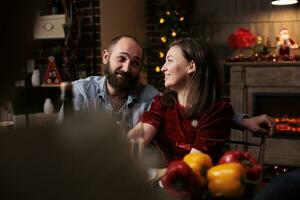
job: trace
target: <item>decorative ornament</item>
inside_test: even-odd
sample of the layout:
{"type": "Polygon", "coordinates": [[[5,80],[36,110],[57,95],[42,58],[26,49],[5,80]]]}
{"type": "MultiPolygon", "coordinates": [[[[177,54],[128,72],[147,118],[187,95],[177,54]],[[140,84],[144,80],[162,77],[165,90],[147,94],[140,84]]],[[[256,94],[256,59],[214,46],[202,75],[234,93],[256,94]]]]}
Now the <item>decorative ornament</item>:
{"type": "Polygon", "coordinates": [[[33,70],[33,72],[31,78],[31,83],[33,87],[37,87],[40,86],[40,73],[38,69],[37,69],[33,70]]]}
{"type": "Polygon", "coordinates": [[[55,59],[52,55],[51,57],[50,55],[48,65],[46,72],[44,76],[44,81],[43,81],[45,85],[60,85],[60,84],[62,81],[60,74],[56,66],[55,59]]]}
{"type": "Polygon", "coordinates": [[[195,128],[198,126],[198,121],[195,119],[194,118],[191,122],[191,126],[195,128]]]}
{"type": "Polygon", "coordinates": [[[253,53],[256,58],[258,57],[262,57],[262,55],[266,55],[270,53],[271,51],[271,49],[267,47],[267,44],[265,44],[262,36],[257,36],[256,39],[256,43],[252,48],[253,53]]]}
{"type": "Polygon", "coordinates": [[[294,49],[299,48],[299,46],[296,41],[291,38],[290,37],[288,29],[284,28],[282,28],[277,38],[276,50],[278,54],[278,55],[283,57],[285,56],[289,56],[290,54],[290,49],[294,49]]]}
{"type": "Polygon", "coordinates": [[[229,39],[227,40],[230,47],[236,49],[243,49],[251,47],[256,41],[256,37],[247,29],[243,28],[239,28],[227,38],[229,39]]]}
{"type": "Polygon", "coordinates": [[[43,110],[45,114],[50,114],[54,112],[54,106],[51,100],[51,98],[46,98],[43,106],[43,110]]]}

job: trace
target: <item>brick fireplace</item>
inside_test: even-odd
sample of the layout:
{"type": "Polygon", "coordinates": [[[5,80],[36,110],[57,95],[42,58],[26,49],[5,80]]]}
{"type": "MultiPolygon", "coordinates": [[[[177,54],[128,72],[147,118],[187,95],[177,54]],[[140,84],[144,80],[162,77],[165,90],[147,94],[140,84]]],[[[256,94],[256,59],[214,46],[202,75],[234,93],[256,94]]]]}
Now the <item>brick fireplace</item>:
{"type": "MultiPolygon", "coordinates": [[[[230,96],[232,104],[236,112],[246,113],[252,116],[264,113],[269,115],[279,120],[282,129],[278,129],[274,137],[267,137],[265,141],[264,164],[270,164],[290,166],[300,166],[300,133],[297,132],[300,118],[300,62],[236,62],[234,63],[226,63],[226,66],[230,67],[230,96]]],[[[254,143],[259,143],[261,138],[249,133],[243,134],[239,131],[232,130],[231,138],[234,140],[245,140],[254,143]]],[[[259,148],[250,146],[249,151],[258,157],[259,152],[259,148]]]]}

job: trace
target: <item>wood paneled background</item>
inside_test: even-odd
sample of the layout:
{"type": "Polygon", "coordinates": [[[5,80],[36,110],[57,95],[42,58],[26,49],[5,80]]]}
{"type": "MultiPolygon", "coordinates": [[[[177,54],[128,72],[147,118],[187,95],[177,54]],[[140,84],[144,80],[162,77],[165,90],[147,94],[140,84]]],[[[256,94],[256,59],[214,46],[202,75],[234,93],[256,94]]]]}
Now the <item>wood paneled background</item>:
{"type": "Polygon", "coordinates": [[[253,34],[262,36],[265,40],[268,36],[273,46],[276,42],[275,37],[277,36],[282,28],[287,28],[290,33],[290,37],[300,43],[300,7],[299,3],[295,5],[283,6],[275,6],[271,5],[271,0],[195,0],[194,2],[191,23],[192,29],[198,34],[207,38],[211,39],[212,43],[216,46],[221,60],[222,60],[230,56],[233,52],[233,50],[228,48],[227,39],[229,35],[235,31],[238,27],[248,28],[253,34]]]}

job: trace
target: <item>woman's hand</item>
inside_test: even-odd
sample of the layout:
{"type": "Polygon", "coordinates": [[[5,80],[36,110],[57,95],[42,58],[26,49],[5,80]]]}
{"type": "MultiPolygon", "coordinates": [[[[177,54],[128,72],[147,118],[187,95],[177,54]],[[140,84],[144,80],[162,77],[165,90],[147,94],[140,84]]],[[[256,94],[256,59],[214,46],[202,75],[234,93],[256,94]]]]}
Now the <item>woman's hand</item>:
{"type": "Polygon", "coordinates": [[[134,139],[143,138],[144,140],[144,144],[146,145],[150,143],[152,139],[155,135],[157,131],[156,131],[155,127],[147,123],[145,123],[139,122],[137,125],[128,132],[127,137],[129,139],[134,139]]]}

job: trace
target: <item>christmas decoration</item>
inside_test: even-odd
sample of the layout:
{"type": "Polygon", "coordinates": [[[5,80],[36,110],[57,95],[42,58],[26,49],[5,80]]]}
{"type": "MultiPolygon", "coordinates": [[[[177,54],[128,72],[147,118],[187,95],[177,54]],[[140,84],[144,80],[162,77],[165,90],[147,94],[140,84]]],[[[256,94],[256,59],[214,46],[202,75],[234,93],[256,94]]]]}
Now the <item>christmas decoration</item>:
{"type": "Polygon", "coordinates": [[[296,41],[291,38],[290,38],[289,34],[288,29],[284,28],[280,31],[280,33],[277,38],[277,40],[278,40],[276,45],[278,54],[280,56],[289,56],[290,54],[290,49],[294,49],[299,48],[299,46],[296,41]]]}
{"type": "Polygon", "coordinates": [[[264,44],[264,40],[263,40],[262,36],[257,36],[256,39],[256,43],[252,48],[253,53],[255,56],[262,55],[266,55],[270,53],[271,52],[270,45],[268,48],[268,45],[269,41],[267,39],[266,44],[264,44]]]}
{"type": "Polygon", "coordinates": [[[231,48],[240,49],[248,48],[252,46],[255,42],[256,38],[255,37],[248,29],[242,28],[238,28],[235,32],[230,35],[228,39],[228,43],[231,48]]]}
{"type": "Polygon", "coordinates": [[[60,74],[58,70],[55,62],[55,58],[52,56],[50,56],[49,59],[48,66],[46,72],[44,76],[44,79],[43,84],[46,85],[59,85],[62,81],[60,74]]]}
{"type": "Polygon", "coordinates": [[[287,29],[282,29],[279,36],[277,37],[277,41],[276,45],[277,49],[277,53],[272,51],[271,43],[268,37],[265,44],[262,36],[257,36],[257,37],[253,34],[247,29],[243,28],[239,28],[227,38],[228,44],[231,48],[238,49],[240,52],[233,57],[226,60],[226,61],[231,62],[266,62],[289,61],[300,61],[300,55],[295,55],[297,54],[291,55],[290,53],[290,49],[294,49],[299,47],[297,43],[293,40],[289,38],[289,35],[287,29]],[[245,55],[245,49],[249,49],[253,52],[248,55],[245,55]]]}

